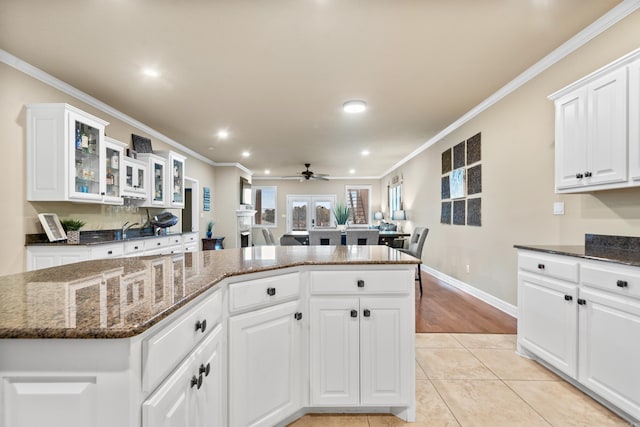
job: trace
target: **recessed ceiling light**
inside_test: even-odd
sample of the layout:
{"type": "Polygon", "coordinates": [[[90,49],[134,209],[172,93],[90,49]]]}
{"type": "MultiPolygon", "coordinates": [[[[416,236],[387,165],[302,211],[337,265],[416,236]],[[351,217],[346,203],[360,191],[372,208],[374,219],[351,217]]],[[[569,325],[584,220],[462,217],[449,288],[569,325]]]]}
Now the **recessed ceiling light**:
{"type": "Polygon", "coordinates": [[[366,109],[366,104],[364,101],[360,100],[352,100],[345,102],[343,105],[343,111],[347,113],[361,113],[365,111],[366,109]]]}
{"type": "Polygon", "coordinates": [[[143,74],[149,77],[159,77],[160,75],[160,74],[157,70],[149,68],[143,69],[143,74]]]}
{"type": "Polygon", "coordinates": [[[223,140],[228,138],[229,137],[229,133],[228,130],[224,129],[222,129],[217,132],[217,136],[219,139],[223,139],[223,140]]]}
{"type": "Polygon", "coordinates": [[[252,154],[248,151],[243,151],[242,154],[243,158],[244,156],[245,158],[250,156],[252,154]]]}
{"type": "Polygon", "coordinates": [[[267,176],[268,175],[270,174],[270,170],[269,169],[265,169],[264,172],[267,176]]]}
{"type": "Polygon", "coordinates": [[[354,175],[356,171],[355,170],[355,169],[351,169],[350,168],[349,173],[353,175],[353,173],[354,175]]]}
{"type": "Polygon", "coordinates": [[[361,151],[362,156],[368,156],[370,153],[370,151],[365,149],[366,150],[362,150],[362,153],[361,151]]]}

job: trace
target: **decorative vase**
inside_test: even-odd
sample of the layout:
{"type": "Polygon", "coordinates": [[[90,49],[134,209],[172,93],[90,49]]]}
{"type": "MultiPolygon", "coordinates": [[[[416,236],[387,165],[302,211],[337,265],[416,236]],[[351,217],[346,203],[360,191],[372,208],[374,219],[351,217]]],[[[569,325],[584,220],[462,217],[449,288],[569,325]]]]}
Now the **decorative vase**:
{"type": "Polygon", "coordinates": [[[76,230],[70,230],[66,232],[67,236],[67,244],[76,244],[76,245],[80,243],[80,231],[76,230]]]}
{"type": "Polygon", "coordinates": [[[347,225],[345,224],[338,224],[336,228],[342,232],[344,232],[346,229],[347,225]]]}
{"type": "Polygon", "coordinates": [[[212,231],[208,231],[206,232],[206,236],[208,239],[212,238],[212,233],[213,235],[212,231]]]}

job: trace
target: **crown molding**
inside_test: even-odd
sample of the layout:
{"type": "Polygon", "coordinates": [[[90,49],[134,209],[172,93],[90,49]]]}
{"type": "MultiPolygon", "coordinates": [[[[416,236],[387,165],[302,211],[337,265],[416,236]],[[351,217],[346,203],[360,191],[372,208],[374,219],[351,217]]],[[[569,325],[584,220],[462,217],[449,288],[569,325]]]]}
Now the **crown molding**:
{"type": "Polygon", "coordinates": [[[382,174],[381,178],[392,173],[397,169],[424,151],[510,94],[567,56],[583,46],[596,37],[626,17],[640,8],[640,0],[625,0],[598,19],[543,58],[515,78],[437,134],[386,171],[382,174]]]}
{"type": "Polygon", "coordinates": [[[225,162],[217,163],[219,162],[214,162],[214,166],[219,167],[235,167],[248,174],[254,178],[253,175],[253,171],[252,171],[241,164],[237,162],[225,162]]]}

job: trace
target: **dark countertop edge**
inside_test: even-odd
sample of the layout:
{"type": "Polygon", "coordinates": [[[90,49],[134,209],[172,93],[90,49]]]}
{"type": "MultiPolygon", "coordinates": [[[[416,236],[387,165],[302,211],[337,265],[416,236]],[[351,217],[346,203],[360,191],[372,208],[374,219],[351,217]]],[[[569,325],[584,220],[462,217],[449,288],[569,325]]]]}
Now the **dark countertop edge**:
{"type": "Polygon", "coordinates": [[[523,245],[514,245],[514,248],[518,249],[535,251],[544,253],[568,256],[597,261],[625,265],[629,266],[640,267],[640,254],[635,253],[635,257],[633,252],[623,251],[612,251],[608,254],[603,253],[599,255],[589,254],[585,254],[585,247],[577,245],[572,246],[568,245],[564,246],[560,245],[556,246],[552,245],[547,246],[543,245],[535,245],[531,246],[523,245]],[[615,254],[619,257],[614,257],[615,254]]]}
{"type": "Polygon", "coordinates": [[[177,302],[144,323],[127,329],[87,329],[80,331],[74,328],[57,328],[53,329],[43,328],[0,328],[0,339],[119,339],[130,338],[141,334],[168,317],[172,314],[226,279],[232,277],[250,274],[305,266],[332,265],[387,265],[391,264],[404,265],[419,264],[420,262],[416,257],[411,260],[390,260],[386,261],[358,260],[336,261],[332,262],[326,261],[302,261],[284,265],[261,267],[245,271],[229,272],[215,278],[211,282],[177,302]]]}

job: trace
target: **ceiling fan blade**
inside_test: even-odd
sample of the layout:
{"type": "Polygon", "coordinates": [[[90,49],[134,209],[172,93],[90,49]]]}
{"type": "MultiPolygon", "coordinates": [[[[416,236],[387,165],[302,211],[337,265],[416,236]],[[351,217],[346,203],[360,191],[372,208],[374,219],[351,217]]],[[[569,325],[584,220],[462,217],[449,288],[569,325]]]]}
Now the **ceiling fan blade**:
{"type": "Polygon", "coordinates": [[[312,179],[323,180],[327,181],[330,179],[326,176],[328,175],[317,175],[315,174],[310,177],[312,179]]]}

